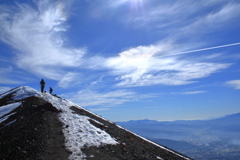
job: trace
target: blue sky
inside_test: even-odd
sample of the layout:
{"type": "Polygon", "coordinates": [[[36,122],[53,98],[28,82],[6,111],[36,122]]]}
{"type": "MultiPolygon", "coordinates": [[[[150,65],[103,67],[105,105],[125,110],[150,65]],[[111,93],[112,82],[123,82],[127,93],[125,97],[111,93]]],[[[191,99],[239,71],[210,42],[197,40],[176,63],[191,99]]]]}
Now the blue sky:
{"type": "Polygon", "coordinates": [[[187,0],[183,1],[179,0],[166,1],[160,0],[75,0],[64,1],[44,0],[1,0],[0,8],[0,93],[17,86],[30,86],[40,91],[39,82],[43,77],[46,82],[46,90],[52,87],[54,93],[70,100],[112,121],[122,121],[144,119],[149,119],[161,121],[203,119],[240,112],[240,6],[240,2],[236,0],[207,0],[195,1],[187,0]]]}

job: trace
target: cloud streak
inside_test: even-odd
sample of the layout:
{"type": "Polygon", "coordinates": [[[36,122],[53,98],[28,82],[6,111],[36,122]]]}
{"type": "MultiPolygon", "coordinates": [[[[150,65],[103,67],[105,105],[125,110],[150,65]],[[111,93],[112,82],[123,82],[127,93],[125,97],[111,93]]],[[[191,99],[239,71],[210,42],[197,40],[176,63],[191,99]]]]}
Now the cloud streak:
{"type": "MultiPolygon", "coordinates": [[[[114,77],[115,81],[111,84],[120,87],[129,87],[159,85],[183,85],[197,82],[200,78],[204,78],[229,67],[232,64],[226,63],[216,63],[206,62],[200,59],[183,59],[181,55],[220,48],[240,45],[240,43],[236,43],[199,49],[193,48],[203,46],[198,43],[194,46],[190,44],[178,43],[176,39],[183,36],[179,34],[173,35],[180,30],[186,35],[186,31],[191,31],[195,33],[198,27],[211,26],[216,22],[219,24],[233,19],[239,16],[232,13],[238,13],[238,4],[234,5],[234,1],[225,5],[219,2],[206,2],[208,3],[198,2],[194,3],[190,1],[176,1],[173,3],[165,2],[161,5],[151,6],[144,16],[140,14],[136,17],[130,17],[127,23],[142,22],[149,24],[154,24],[151,22],[161,23],[167,26],[172,26],[171,19],[166,22],[165,18],[171,17],[177,20],[173,23],[181,23],[175,16],[179,15],[186,21],[177,29],[172,30],[173,32],[169,37],[155,44],[149,45],[145,45],[130,48],[118,53],[118,56],[112,57],[104,57],[102,56],[85,59],[84,56],[87,52],[85,48],[73,48],[66,45],[66,40],[64,34],[68,29],[67,21],[68,15],[66,11],[66,7],[63,2],[58,2],[54,3],[46,0],[36,2],[37,10],[25,4],[20,4],[12,10],[6,6],[1,6],[0,17],[1,22],[0,27],[1,30],[0,35],[1,40],[17,50],[14,62],[20,68],[39,76],[44,77],[58,81],[58,86],[65,88],[80,83],[81,74],[75,71],[83,68],[93,73],[93,70],[101,70],[105,76],[114,77]],[[212,13],[206,12],[205,16],[194,17],[191,21],[187,19],[190,13],[194,16],[205,6],[210,7],[217,4],[221,4],[222,8],[219,8],[212,13]],[[181,10],[184,6],[187,10],[181,10]],[[218,17],[224,17],[223,19],[218,17]]],[[[105,2],[99,2],[96,4],[110,4],[106,8],[116,9],[129,3],[125,0],[119,0],[116,2],[109,1],[105,2]]],[[[216,55],[210,56],[214,58],[216,55]]]]}
{"type": "Polygon", "coordinates": [[[85,89],[83,90],[81,90],[76,93],[70,93],[62,95],[64,97],[65,97],[78,104],[81,106],[86,107],[93,106],[110,107],[120,105],[127,102],[132,102],[150,98],[155,98],[161,96],[161,94],[152,93],[144,94],[139,94],[135,92],[124,89],[109,91],[103,92],[99,92],[95,90],[85,89]]]}
{"type": "Polygon", "coordinates": [[[74,86],[76,87],[78,84],[79,82],[80,84],[80,73],[72,72],[68,72],[68,73],[64,75],[60,81],[58,82],[58,86],[60,86],[62,88],[66,88],[74,86]]]}
{"type": "Polygon", "coordinates": [[[158,56],[154,56],[156,57],[171,56],[184,54],[188,53],[192,53],[197,52],[211,50],[221,48],[229,47],[233,46],[240,45],[240,42],[236,43],[235,43],[223,45],[211,47],[205,48],[194,50],[181,52],[179,53],[175,53],[166,55],[158,56]]]}
{"type": "Polygon", "coordinates": [[[227,81],[226,83],[227,85],[232,87],[236,89],[237,90],[239,90],[240,88],[240,80],[230,80],[232,81],[227,81]]]}
{"type": "MultiPolygon", "coordinates": [[[[146,27],[162,29],[162,30],[170,32],[178,30],[177,28],[183,28],[186,26],[190,26],[193,30],[193,28],[197,29],[204,27],[205,29],[209,29],[209,27],[213,27],[215,23],[215,28],[220,26],[216,26],[216,23],[220,25],[229,20],[233,20],[234,18],[239,17],[239,4],[237,0],[229,1],[225,0],[219,1],[206,1],[208,0],[200,1],[191,1],[187,0],[185,1],[160,1],[153,3],[149,2],[145,2],[146,4],[143,14],[138,14],[134,16],[126,16],[128,17],[127,21],[122,21],[126,23],[137,24],[133,26],[142,27],[146,27]],[[200,13],[203,16],[199,16],[200,13]]],[[[190,31],[192,30],[187,30],[190,31]]]]}
{"type": "Polygon", "coordinates": [[[92,90],[87,89],[85,90],[78,91],[77,94],[67,94],[62,96],[67,97],[69,97],[71,101],[73,101],[78,104],[84,107],[89,106],[111,106],[117,105],[121,104],[125,102],[136,100],[136,96],[135,98],[136,93],[125,90],[119,90],[102,93],[97,92],[92,90]]]}
{"type": "Polygon", "coordinates": [[[52,3],[46,0],[42,0],[37,2],[36,1],[37,9],[34,9],[29,6],[24,4],[20,4],[16,7],[1,6],[0,17],[1,24],[0,25],[1,32],[0,33],[0,37],[2,41],[16,49],[16,55],[15,62],[18,67],[39,76],[43,76],[51,79],[58,80],[62,78],[67,72],[63,70],[67,67],[69,69],[79,66],[81,64],[82,58],[86,51],[84,48],[73,48],[67,47],[64,43],[65,40],[63,36],[63,32],[67,30],[67,25],[64,23],[67,19],[67,15],[64,11],[65,4],[59,2],[57,3],[52,3]]]}
{"type": "MultiPolygon", "coordinates": [[[[223,69],[227,68],[232,64],[222,63],[213,63],[205,62],[194,59],[183,59],[178,56],[168,56],[161,51],[166,51],[165,46],[167,45],[152,45],[150,46],[141,46],[134,48],[129,49],[124,51],[120,53],[118,57],[110,58],[106,59],[106,62],[102,65],[107,68],[111,70],[110,74],[117,76],[116,80],[120,81],[116,86],[123,87],[146,86],[161,84],[162,85],[182,85],[191,83],[195,83],[197,79],[206,77],[223,69]],[[160,55],[162,54],[166,55],[163,57],[157,57],[153,55],[160,55]]],[[[171,50],[171,46],[167,49],[171,50]]]]}
{"type": "Polygon", "coordinates": [[[200,94],[207,92],[205,91],[189,91],[185,92],[174,92],[170,94],[180,94],[187,95],[200,94]]]}
{"type": "MultiPolygon", "coordinates": [[[[132,24],[136,23],[136,26],[152,27],[153,26],[158,28],[158,33],[160,28],[165,32],[169,31],[168,37],[160,42],[160,43],[147,46],[139,46],[131,48],[119,53],[119,56],[107,58],[98,57],[97,59],[102,61],[100,63],[95,61],[92,63],[93,69],[105,68],[110,70],[110,74],[117,77],[115,80],[119,83],[115,86],[122,87],[148,86],[153,85],[182,85],[196,82],[201,78],[207,77],[214,73],[218,72],[232,65],[228,63],[213,63],[209,62],[211,56],[212,61],[217,54],[208,55],[209,59],[206,63],[203,59],[182,59],[181,55],[188,53],[192,53],[239,45],[240,43],[234,43],[199,49],[193,49],[202,47],[204,43],[190,42],[184,42],[182,39],[197,39],[207,33],[212,32],[220,31],[222,27],[231,24],[230,22],[234,22],[234,19],[239,18],[239,3],[236,1],[200,1],[196,2],[188,1],[176,1],[172,2],[155,2],[160,5],[152,6],[145,11],[145,14],[140,14],[135,17],[129,16],[125,23],[132,24]],[[209,9],[215,6],[215,10],[209,9]],[[200,13],[204,9],[204,14],[200,13]],[[181,43],[177,41],[181,39],[181,43]]],[[[119,9],[123,6],[122,5],[118,5],[119,9]]]]}

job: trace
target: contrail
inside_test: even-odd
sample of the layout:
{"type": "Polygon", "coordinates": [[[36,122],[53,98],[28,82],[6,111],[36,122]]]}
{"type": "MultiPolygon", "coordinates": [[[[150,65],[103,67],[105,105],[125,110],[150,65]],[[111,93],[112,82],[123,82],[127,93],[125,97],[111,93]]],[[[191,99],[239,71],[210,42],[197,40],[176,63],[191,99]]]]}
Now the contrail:
{"type": "Polygon", "coordinates": [[[236,45],[240,45],[240,42],[236,43],[235,43],[224,45],[218,46],[206,48],[195,50],[182,52],[168,55],[156,56],[157,57],[171,56],[176,55],[188,53],[197,52],[201,51],[210,50],[214,49],[227,47],[236,45]]]}

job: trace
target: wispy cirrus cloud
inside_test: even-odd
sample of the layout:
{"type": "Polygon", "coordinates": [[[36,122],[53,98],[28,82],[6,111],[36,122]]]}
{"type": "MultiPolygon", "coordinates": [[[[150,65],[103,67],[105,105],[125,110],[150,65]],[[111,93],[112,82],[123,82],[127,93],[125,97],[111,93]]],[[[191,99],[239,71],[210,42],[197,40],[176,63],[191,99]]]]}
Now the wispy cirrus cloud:
{"type": "Polygon", "coordinates": [[[63,87],[61,88],[66,88],[71,86],[75,86],[76,87],[81,80],[80,79],[81,76],[80,75],[82,74],[74,72],[70,72],[66,74],[65,74],[62,79],[58,82],[58,86],[63,87]]]}
{"type": "MultiPolygon", "coordinates": [[[[168,27],[173,25],[170,19],[165,19],[171,17],[175,19],[174,23],[180,23],[182,18],[186,20],[177,28],[173,29],[171,34],[167,37],[168,41],[164,40],[158,43],[150,45],[132,47],[121,52],[117,56],[105,57],[102,55],[98,57],[92,57],[86,61],[83,57],[86,52],[86,48],[74,48],[66,46],[64,34],[68,29],[66,22],[68,17],[65,7],[65,2],[56,2],[45,0],[36,2],[37,9],[24,4],[18,4],[18,7],[13,8],[5,6],[1,6],[0,17],[1,22],[0,27],[0,37],[2,41],[17,49],[15,63],[18,67],[34,74],[52,79],[57,80],[60,87],[66,88],[72,84],[79,83],[81,73],[73,72],[78,68],[83,68],[91,71],[96,70],[101,70],[105,76],[114,76],[115,80],[116,86],[121,87],[147,86],[160,84],[163,85],[181,85],[198,82],[198,79],[203,78],[229,67],[231,64],[223,63],[216,63],[206,62],[202,59],[184,59],[179,55],[174,53],[184,54],[195,48],[203,46],[199,43],[178,43],[175,38],[182,35],[173,35],[181,29],[183,34],[187,35],[186,31],[196,31],[198,27],[212,26],[216,22],[221,23],[231,21],[238,16],[238,9],[239,4],[234,1],[227,3],[227,5],[222,2],[208,2],[176,1],[173,3],[164,2],[160,5],[152,5],[146,10],[144,15],[140,14],[129,18],[127,23],[142,23],[153,24],[163,24],[168,27]],[[202,7],[210,6],[219,4],[218,10],[212,13],[206,11],[203,16],[196,16],[202,7]],[[191,21],[187,20],[190,14],[194,17],[191,21]],[[181,9],[186,7],[186,10],[181,9]],[[182,17],[177,18],[178,15],[182,17]]],[[[103,4],[109,3],[105,7],[116,8],[128,3],[124,0],[113,1],[97,2],[103,4]]],[[[213,59],[216,55],[208,55],[213,59]]],[[[141,2],[146,4],[149,2],[141,2]]]]}
{"type": "MultiPolygon", "coordinates": [[[[239,16],[239,12],[238,7],[239,9],[239,3],[237,0],[229,1],[225,0],[217,1],[209,1],[205,0],[201,1],[192,1],[188,0],[184,1],[179,1],[168,1],[148,2],[144,2],[146,4],[142,14],[137,14],[133,16],[127,16],[127,20],[121,22],[134,23],[139,27],[152,27],[160,29],[168,29],[166,31],[170,31],[170,32],[178,30],[177,28],[182,28],[182,27],[194,25],[195,27],[200,26],[204,26],[201,24],[209,24],[212,26],[217,23],[222,25],[222,22],[226,22],[227,20],[231,20],[239,16]]],[[[210,25],[205,25],[204,27],[208,28],[210,25]]],[[[220,27],[219,25],[214,27],[220,27]]]]}
{"type": "Polygon", "coordinates": [[[211,32],[214,32],[222,30],[223,26],[228,27],[236,27],[236,25],[235,21],[240,18],[240,11],[239,9],[240,5],[239,3],[235,3],[229,2],[230,3],[224,5],[220,8],[214,12],[212,11],[205,15],[197,19],[190,24],[183,27],[179,30],[178,29],[178,34],[174,36],[179,36],[179,37],[183,36],[196,35],[204,35],[211,32]]]}
{"type": "Polygon", "coordinates": [[[158,45],[154,46],[152,45],[150,46],[141,46],[134,48],[129,49],[124,51],[120,53],[118,57],[108,58],[103,65],[107,68],[111,70],[110,74],[117,76],[116,80],[120,82],[116,85],[122,87],[145,86],[154,85],[158,84],[165,85],[182,85],[196,82],[196,79],[203,78],[208,76],[223,69],[227,68],[232,64],[222,63],[214,63],[206,62],[194,59],[183,59],[178,56],[167,56],[164,52],[162,53],[162,45],[158,45]],[[154,57],[154,55],[160,55],[164,54],[164,56],[154,57]]]}
{"type": "Polygon", "coordinates": [[[43,76],[52,79],[56,80],[60,80],[64,75],[69,73],[64,69],[66,68],[70,69],[78,66],[81,64],[81,60],[86,51],[84,48],[73,48],[65,46],[65,39],[62,33],[68,29],[68,28],[65,22],[67,19],[67,14],[65,11],[65,4],[60,2],[55,3],[51,1],[46,0],[36,1],[37,9],[33,8],[28,5],[24,4],[18,4],[17,7],[7,6],[1,6],[0,13],[0,22],[1,20],[0,29],[0,39],[4,42],[12,47],[17,51],[16,54],[15,63],[18,67],[34,74],[38,76],[43,76]]]}
{"type": "MultiPolygon", "coordinates": [[[[127,17],[124,22],[127,23],[132,24],[136,23],[136,26],[152,27],[153,26],[158,28],[158,32],[165,31],[163,32],[169,31],[168,36],[159,43],[146,46],[136,46],[119,53],[119,56],[106,58],[98,57],[93,61],[92,69],[107,68],[113,76],[117,76],[116,81],[118,82],[117,86],[122,87],[147,86],[159,84],[166,85],[182,85],[197,82],[199,78],[204,78],[229,67],[232,64],[226,63],[209,62],[219,56],[221,54],[213,54],[205,56],[205,60],[197,57],[185,59],[180,56],[187,53],[191,53],[230,46],[236,44],[221,45],[214,47],[202,47],[205,45],[206,41],[200,43],[195,40],[194,42],[179,42],[179,39],[185,38],[192,39],[198,38],[208,33],[214,32],[222,29],[222,27],[234,22],[235,19],[240,17],[239,10],[238,9],[240,4],[236,1],[228,1],[224,0],[222,1],[197,1],[199,2],[187,1],[161,2],[155,2],[159,5],[153,5],[149,3],[148,9],[144,10],[145,13],[127,17]],[[215,6],[214,10],[209,9],[215,6]],[[96,62],[98,60],[101,62],[96,62]]],[[[119,6],[123,7],[122,2],[119,6]]]]}
{"type": "Polygon", "coordinates": [[[62,95],[62,96],[67,98],[83,107],[94,106],[98,106],[109,107],[119,105],[124,103],[129,102],[137,101],[150,98],[155,98],[161,96],[161,94],[152,93],[144,94],[139,94],[135,92],[127,90],[116,90],[103,92],[99,92],[95,90],[85,89],[83,90],[81,90],[76,93],[70,93],[62,95]]]}
{"type": "Polygon", "coordinates": [[[232,81],[227,81],[226,84],[227,85],[232,87],[236,89],[237,90],[239,90],[240,88],[240,80],[230,80],[232,81]]]}
{"type": "MultiPolygon", "coordinates": [[[[227,28],[233,28],[239,25],[238,21],[240,17],[240,13],[239,9],[240,5],[239,1],[235,0],[230,1],[226,0],[216,1],[210,1],[206,0],[200,1],[192,1],[188,0],[184,1],[180,1],[176,0],[172,1],[143,1],[142,7],[137,14],[132,14],[134,13],[126,9],[126,5],[130,5],[125,1],[120,0],[117,2],[121,2],[117,9],[111,5],[104,5],[104,7],[99,7],[105,10],[114,8],[115,14],[118,13],[118,18],[113,19],[113,21],[119,21],[123,24],[127,24],[130,29],[132,27],[145,30],[148,29],[153,33],[163,36],[163,38],[178,41],[184,44],[184,41],[188,41],[190,45],[196,45],[196,40],[198,44],[201,42],[204,45],[209,42],[207,39],[201,39],[205,36],[210,33],[219,32],[227,28]]],[[[110,14],[104,14],[102,16],[107,16],[110,14]]],[[[119,4],[114,1],[113,4],[119,4]]],[[[199,46],[203,47],[199,44],[196,48],[199,46]]],[[[97,15],[100,16],[101,12],[97,15]]]]}
{"type": "Polygon", "coordinates": [[[73,94],[67,94],[62,96],[67,97],[69,97],[71,101],[73,101],[78,104],[85,107],[88,106],[96,106],[98,105],[103,106],[101,105],[111,106],[118,105],[124,103],[124,102],[133,101],[133,97],[135,97],[136,93],[125,90],[119,90],[102,93],[95,91],[87,89],[85,89],[73,94]]]}
{"type": "Polygon", "coordinates": [[[188,91],[184,92],[173,92],[170,94],[179,94],[188,95],[199,94],[206,93],[206,91],[188,91]]]}
{"type": "Polygon", "coordinates": [[[119,18],[112,19],[122,23],[126,24],[131,24],[132,27],[143,28],[151,28],[155,32],[153,29],[157,29],[157,33],[162,31],[175,34],[182,28],[186,28],[186,26],[196,27],[200,27],[204,26],[208,30],[210,26],[213,27],[216,23],[219,25],[214,27],[215,29],[221,25],[225,22],[229,20],[233,20],[234,18],[239,17],[239,1],[235,0],[227,1],[229,0],[210,1],[206,0],[200,1],[190,1],[192,0],[180,1],[176,0],[170,1],[147,1],[139,0],[137,1],[119,0],[114,1],[108,0],[107,1],[95,3],[92,3],[93,8],[92,11],[94,17],[117,17],[119,18]],[[112,11],[110,16],[109,11],[112,11]]]}
{"type": "Polygon", "coordinates": [[[0,83],[3,84],[19,84],[23,82],[20,80],[15,80],[12,78],[14,74],[15,76],[19,74],[14,70],[15,69],[11,66],[7,66],[5,67],[0,67],[0,76],[1,74],[0,79],[0,83]]]}

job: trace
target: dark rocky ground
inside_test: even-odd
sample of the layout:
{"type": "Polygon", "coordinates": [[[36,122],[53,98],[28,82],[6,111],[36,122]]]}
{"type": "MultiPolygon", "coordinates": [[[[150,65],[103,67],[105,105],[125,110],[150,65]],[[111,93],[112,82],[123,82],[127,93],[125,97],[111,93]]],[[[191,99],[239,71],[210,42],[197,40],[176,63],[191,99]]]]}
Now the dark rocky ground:
{"type": "MultiPolygon", "coordinates": [[[[15,114],[11,115],[8,119],[0,123],[0,160],[67,160],[70,152],[65,149],[64,142],[64,137],[62,131],[62,124],[58,119],[59,111],[51,104],[45,101],[44,99],[36,97],[31,97],[21,100],[22,105],[8,114],[15,112],[15,114]],[[15,121],[14,124],[10,122],[15,121]]],[[[104,130],[117,140],[120,143],[116,145],[105,145],[98,147],[86,147],[81,150],[87,155],[86,159],[93,160],[153,160],[158,159],[157,156],[167,160],[184,159],[166,150],[160,148],[125,130],[120,128],[115,124],[105,120],[85,110],[72,106],[71,108],[76,114],[85,115],[91,118],[90,123],[103,130],[104,130]],[[103,124],[96,123],[96,121],[97,121],[103,124]]],[[[0,106],[8,104],[12,102],[12,94],[0,99],[0,106]]]]}
{"type": "Polygon", "coordinates": [[[62,124],[59,122],[58,117],[59,112],[52,105],[41,98],[34,97],[30,97],[22,100],[22,105],[11,112],[17,112],[0,124],[0,160],[66,160],[70,153],[65,149],[64,142],[64,137],[62,131],[62,124]],[[8,126],[3,125],[13,121],[13,120],[17,120],[8,126]]]}

